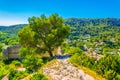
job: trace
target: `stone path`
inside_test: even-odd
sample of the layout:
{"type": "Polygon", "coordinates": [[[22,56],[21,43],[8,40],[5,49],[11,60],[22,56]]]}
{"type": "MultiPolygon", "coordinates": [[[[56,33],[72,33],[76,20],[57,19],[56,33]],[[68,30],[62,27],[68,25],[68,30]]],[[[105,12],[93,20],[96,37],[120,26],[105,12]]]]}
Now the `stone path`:
{"type": "MultiPolygon", "coordinates": [[[[8,79],[9,73],[3,77],[2,80],[10,80],[8,79]]],[[[25,71],[27,69],[25,68],[19,68],[16,70],[21,71],[25,71]]]]}
{"type": "Polygon", "coordinates": [[[53,65],[43,69],[43,73],[47,76],[48,76],[52,79],[50,80],[94,80],[94,78],[84,72],[84,71],[77,68],[70,64],[68,61],[69,58],[66,59],[66,58],[62,59],[58,59],[56,63],[53,65]]]}
{"type": "Polygon", "coordinates": [[[7,75],[2,78],[2,80],[10,80],[8,78],[9,72],[7,75]]]}

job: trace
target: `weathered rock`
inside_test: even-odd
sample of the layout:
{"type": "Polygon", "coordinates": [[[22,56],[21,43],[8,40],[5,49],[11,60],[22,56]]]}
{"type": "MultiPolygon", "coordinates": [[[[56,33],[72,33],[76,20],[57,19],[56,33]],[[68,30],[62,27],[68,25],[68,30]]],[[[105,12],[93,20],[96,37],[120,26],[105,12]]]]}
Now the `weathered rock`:
{"type": "Polygon", "coordinates": [[[72,65],[68,62],[68,59],[59,59],[58,62],[57,62],[53,65],[43,69],[43,73],[46,74],[46,75],[51,77],[51,80],[93,80],[95,79],[84,72],[84,71],[77,68],[72,65]]]}
{"type": "Polygon", "coordinates": [[[20,58],[20,56],[18,54],[20,50],[21,45],[20,47],[20,45],[16,45],[12,46],[5,46],[2,53],[2,59],[6,59],[4,58],[11,59],[20,58]]]}

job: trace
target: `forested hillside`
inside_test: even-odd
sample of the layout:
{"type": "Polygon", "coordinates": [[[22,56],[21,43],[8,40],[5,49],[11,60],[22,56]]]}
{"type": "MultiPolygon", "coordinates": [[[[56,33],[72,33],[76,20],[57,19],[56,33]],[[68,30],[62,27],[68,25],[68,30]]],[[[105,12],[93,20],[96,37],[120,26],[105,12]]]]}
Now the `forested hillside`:
{"type": "Polygon", "coordinates": [[[69,45],[66,45],[66,48],[63,50],[67,53],[71,53],[73,55],[71,58],[71,63],[81,66],[83,66],[87,67],[101,75],[108,80],[118,80],[120,79],[120,75],[119,68],[118,68],[120,65],[119,61],[120,59],[120,23],[120,19],[114,18],[96,19],[85,19],[71,18],[66,20],[66,24],[70,24],[71,26],[70,36],[68,37],[69,41],[69,45]]]}
{"type": "Polygon", "coordinates": [[[120,24],[120,19],[118,18],[101,18],[91,19],[87,18],[89,19],[85,18],[68,18],[70,19],[66,19],[65,22],[65,23],[70,25],[71,27],[71,32],[70,39],[73,39],[78,37],[79,39],[79,36],[89,35],[94,37],[97,36],[105,38],[103,37],[106,36],[107,36],[111,34],[116,32],[116,33],[120,31],[120,26],[119,28],[120,24]]]}
{"type": "Polygon", "coordinates": [[[108,52],[112,54],[115,53],[119,53],[120,45],[120,19],[118,18],[108,18],[92,19],[83,19],[75,18],[72,18],[65,20],[65,23],[71,25],[71,29],[70,36],[68,38],[73,42],[71,43],[78,47],[82,47],[80,48],[84,50],[89,49],[93,49],[91,50],[92,52],[95,51],[97,53],[101,54],[108,53],[108,52]]]}
{"type": "MultiPolygon", "coordinates": [[[[93,19],[81,18],[68,18],[70,19],[65,19],[65,23],[70,25],[71,27],[70,34],[67,38],[72,41],[72,44],[79,47],[84,50],[89,49],[87,48],[91,48],[95,49],[92,51],[98,51],[96,52],[102,54],[108,52],[112,52],[110,53],[114,52],[116,53],[120,47],[119,44],[120,46],[120,19],[118,18],[97,18],[93,19]]],[[[4,26],[0,26],[0,31],[2,32],[0,37],[1,38],[0,40],[3,44],[3,41],[7,46],[8,44],[9,43],[5,41],[10,41],[8,40],[4,40],[10,37],[15,37],[13,38],[17,37],[17,35],[18,31],[22,29],[24,27],[28,25],[26,24],[18,24],[20,25],[4,26]]],[[[16,41],[18,41],[17,39],[16,41]]]]}
{"type": "Polygon", "coordinates": [[[0,26],[0,31],[7,33],[11,35],[12,34],[17,35],[18,31],[22,29],[24,27],[28,25],[26,24],[19,24],[17,25],[5,26],[0,26]]]}
{"type": "MultiPolygon", "coordinates": [[[[51,57],[54,56],[53,50],[57,48],[55,47],[61,46],[62,52],[63,54],[67,54],[71,55],[70,62],[74,65],[81,67],[87,67],[84,69],[88,68],[92,70],[99,75],[100,75],[108,80],[120,80],[120,67],[119,69],[120,63],[120,19],[118,18],[97,18],[93,19],[85,18],[73,18],[65,19],[65,22],[63,22],[63,19],[54,14],[55,15],[53,15],[47,19],[46,17],[42,15],[42,17],[38,18],[34,17],[30,18],[29,23],[29,25],[25,24],[16,25],[10,26],[0,26],[0,53],[2,52],[2,48],[6,45],[10,45],[21,44],[22,46],[20,54],[25,57],[22,63],[18,62],[12,64],[25,65],[27,69],[28,72],[25,72],[24,76],[22,76],[22,78],[28,75],[33,72],[35,71],[31,71],[39,68],[37,67],[40,66],[40,68],[42,64],[47,64],[45,63],[49,60],[47,58],[43,59],[39,58],[40,57],[38,53],[42,53],[43,55],[47,50],[51,57]],[[36,52],[37,54],[33,56],[31,59],[31,54],[35,54],[36,52]],[[70,26],[70,34],[69,32],[69,24],[70,26]],[[61,26],[60,29],[56,27],[61,26]],[[41,20],[39,23],[40,18],[41,20]],[[42,51],[43,52],[38,52],[40,51],[42,51]],[[56,19],[54,18],[57,17],[56,19]],[[69,33],[70,35],[68,36],[69,33]]],[[[20,73],[15,71],[10,75],[15,75],[14,79],[15,78],[24,73],[20,73]],[[15,74],[18,73],[20,74],[15,74]]],[[[8,69],[5,73],[0,73],[0,79],[12,69],[8,69]]],[[[3,67],[1,65],[2,69],[0,70],[3,70],[7,66],[3,67]]],[[[95,77],[96,75],[91,74],[95,77]]],[[[88,73],[90,73],[89,71],[88,69],[88,73]]],[[[13,78],[12,76],[9,77],[13,78]]],[[[4,65],[6,64],[1,64],[4,65]]],[[[43,74],[38,74],[41,75],[43,74]]]]}

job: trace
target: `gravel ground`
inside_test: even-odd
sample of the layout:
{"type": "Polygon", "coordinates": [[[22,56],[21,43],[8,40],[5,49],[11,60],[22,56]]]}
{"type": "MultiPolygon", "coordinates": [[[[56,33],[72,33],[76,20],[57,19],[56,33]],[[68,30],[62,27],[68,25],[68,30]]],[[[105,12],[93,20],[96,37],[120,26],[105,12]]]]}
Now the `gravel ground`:
{"type": "Polygon", "coordinates": [[[95,79],[91,76],[85,73],[84,71],[77,68],[70,64],[68,61],[69,58],[65,59],[66,58],[62,59],[58,59],[58,61],[53,65],[43,69],[43,73],[47,76],[50,76],[51,80],[93,80],[95,79]]]}

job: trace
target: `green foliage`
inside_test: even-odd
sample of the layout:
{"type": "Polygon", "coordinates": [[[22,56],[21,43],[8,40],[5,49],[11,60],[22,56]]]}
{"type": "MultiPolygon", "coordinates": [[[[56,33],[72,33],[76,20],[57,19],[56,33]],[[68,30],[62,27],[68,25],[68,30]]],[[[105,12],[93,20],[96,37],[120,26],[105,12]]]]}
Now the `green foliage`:
{"type": "Polygon", "coordinates": [[[18,80],[22,79],[27,76],[30,75],[25,71],[20,71],[14,70],[12,71],[11,71],[8,78],[10,79],[8,80],[18,80]]]}
{"type": "Polygon", "coordinates": [[[120,75],[118,74],[116,74],[115,80],[120,80],[120,75]]]}
{"type": "Polygon", "coordinates": [[[33,49],[29,50],[27,48],[21,47],[20,49],[19,56],[23,57],[23,58],[31,53],[29,52],[32,51],[32,50],[33,49]]]}
{"type": "Polygon", "coordinates": [[[37,73],[33,75],[30,79],[31,80],[48,80],[46,76],[41,73],[37,73]]]}
{"type": "MultiPolygon", "coordinates": [[[[110,71],[106,71],[104,77],[109,80],[115,80],[116,74],[116,72],[112,70],[108,70],[110,71]]],[[[119,77],[119,79],[120,79],[120,78],[119,77]]]]}
{"type": "MultiPolygon", "coordinates": [[[[120,80],[120,67],[119,69],[120,63],[120,57],[117,55],[106,55],[109,54],[118,54],[120,51],[120,23],[120,19],[113,18],[109,18],[101,19],[103,18],[97,19],[78,19],[76,18],[66,19],[64,25],[64,21],[62,18],[55,14],[54,14],[49,17],[47,17],[43,15],[40,16],[42,17],[35,17],[29,18],[29,25],[15,25],[7,27],[4,26],[0,27],[0,53],[2,52],[2,48],[6,45],[13,45],[18,44],[18,37],[16,36],[19,30],[21,30],[18,35],[20,44],[22,44],[23,48],[21,48],[20,56],[24,58],[23,62],[25,67],[27,67],[27,71],[34,71],[43,64],[44,60],[43,62],[38,55],[35,54],[47,51],[48,51],[52,57],[52,52],[56,47],[60,46],[66,36],[68,40],[67,43],[62,45],[62,49],[64,53],[68,53],[73,55],[71,58],[71,62],[83,66],[87,67],[95,71],[99,74],[108,79],[109,80],[120,80]],[[86,55],[83,51],[84,51],[88,51],[88,48],[90,53],[95,52],[99,54],[105,54],[105,56],[98,61],[94,62],[94,60],[86,55]],[[69,28],[68,24],[72,27],[69,31],[69,28]],[[69,32],[70,31],[70,36],[68,36],[69,32]],[[24,28],[23,29],[24,26],[28,26],[24,28]],[[82,52],[81,49],[83,50],[82,52]]],[[[0,79],[5,75],[12,70],[11,66],[0,63],[0,79]]],[[[22,76],[23,72],[12,71],[14,73],[10,73],[15,77],[13,79],[11,75],[11,80],[17,80],[18,75],[22,76]]],[[[13,61],[12,63],[16,66],[20,66],[22,64],[21,63],[17,61],[13,61]]],[[[11,64],[11,63],[10,59],[8,62],[7,60],[3,62],[7,63],[5,64],[11,64]]],[[[0,59],[2,55],[3,54],[0,54],[0,59]]],[[[40,75],[35,76],[38,78],[39,76],[40,75]]]]}
{"type": "Polygon", "coordinates": [[[16,60],[14,60],[14,62],[13,60],[11,64],[14,64],[16,68],[17,67],[21,67],[22,65],[22,63],[20,61],[16,60]]]}
{"type": "Polygon", "coordinates": [[[92,67],[94,64],[94,60],[95,59],[91,58],[84,53],[77,53],[73,55],[70,60],[71,62],[72,63],[73,63],[83,66],[87,67],[92,68],[92,67]]]}
{"type": "Polygon", "coordinates": [[[2,52],[2,49],[3,45],[1,43],[0,45],[0,52],[2,52]]]}
{"type": "Polygon", "coordinates": [[[96,19],[85,19],[73,18],[69,18],[71,19],[67,19],[66,18],[65,23],[70,25],[71,26],[70,35],[68,38],[71,42],[72,40],[72,46],[79,47],[83,50],[85,50],[83,44],[86,44],[87,48],[91,48],[94,50],[91,50],[99,54],[114,53],[120,52],[117,50],[120,49],[120,25],[119,23],[120,19],[114,18],[108,18],[102,19],[104,18],[96,19]]]}
{"type": "Polygon", "coordinates": [[[1,45],[3,47],[5,45],[13,45],[18,44],[18,37],[16,35],[12,35],[11,33],[11,35],[7,33],[0,32],[0,52],[1,50],[1,45]]]}
{"type": "Polygon", "coordinates": [[[2,60],[2,54],[3,44],[0,44],[0,63],[2,60]]]}
{"type": "Polygon", "coordinates": [[[23,66],[25,66],[29,72],[31,72],[35,71],[40,67],[41,67],[44,62],[41,58],[40,55],[39,55],[36,53],[35,52],[33,48],[32,47],[29,51],[27,48],[22,47],[19,54],[23,59],[22,63],[23,61],[23,66]]]}
{"type": "Polygon", "coordinates": [[[0,79],[2,79],[2,77],[3,77],[11,71],[14,69],[10,66],[8,65],[3,64],[5,63],[0,62],[0,79]]]}
{"type": "Polygon", "coordinates": [[[5,26],[0,26],[0,31],[7,33],[10,35],[17,35],[18,31],[20,30],[28,24],[19,24],[17,25],[5,26]]]}
{"type": "Polygon", "coordinates": [[[105,56],[105,57],[100,59],[100,60],[95,63],[95,71],[103,76],[109,80],[112,80],[115,76],[116,78],[117,74],[120,74],[120,67],[119,69],[120,63],[120,57],[117,55],[109,55],[105,56]]]}
{"type": "Polygon", "coordinates": [[[36,71],[41,65],[42,67],[43,61],[40,57],[40,56],[35,54],[33,55],[27,55],[23,60],[23,65],[29,69],[33,70],[31,71],[36,71]]]}
{"type": "Polygon", "coordinates": [[[26,48],[35,47],[36,40],[34,38],[34,33],[29,26],[28,26],[24,28],[19,32],[18,37],[19,35],[19,41],[21,45],[22,43],[22,46],[26,48]]]}
{"type": "Polygon", "coordinates": [[[68,53],[67,52],[70,48],[70,43],[69,45],[68,41],[66,41],[62,43],[61,48],[64,54],[68,53]]]}
{"type": "Polygon", "coordinates": [[[120,67],[119,69],[120,63],[120,57],[117,55],[107,55],[99,60],[95,62],[94,59],[91,58],[84,53],[80,53],[78,54],[79,53],[75,54],[71,57],[70,62],[71,60],[71,63],[86,67],[87,67],[93,70],[108,80],[119,80],[120,78],[119,74],[120,76],[120,67]]]}
{"type": "Polygon", "coordinates": [[[63,19],[56,14],[53,14],[47,18],[45,15],[41,15],[41,17],[35,17],[29,18],[29,25],[20,31],[18,35],[19,36],[19,40],[20,44],[27,48],[32,48],[30,47],[38,49],[40,51],[48,51],[51,57],[52,55],[53,57],[52,51],[56,48],[54,47],[58,47],[63,41],[65,37],[66,39],[66,36],[68,36],[70,28],[69,25],[65,24],[64,23],[63,19]]]}
{"type": "Polygon", "coordinates": [[[82,51],[80,48],[76,47],[71,47],[65,52],[68,54],[72,55],[76,53],[81,53],[82,51]]]}
{"type": "Polygon", "coordinates": [[[2,53],[0,51],[0,63],[2,60],[2,53]]]}

